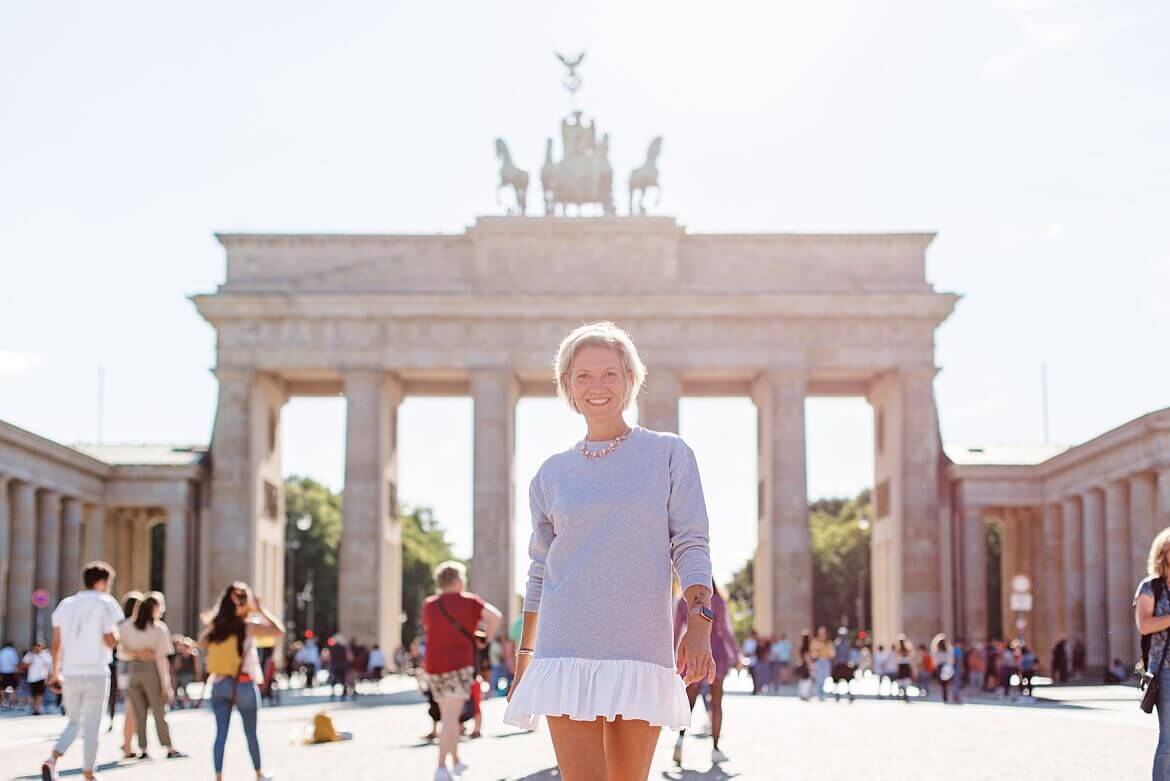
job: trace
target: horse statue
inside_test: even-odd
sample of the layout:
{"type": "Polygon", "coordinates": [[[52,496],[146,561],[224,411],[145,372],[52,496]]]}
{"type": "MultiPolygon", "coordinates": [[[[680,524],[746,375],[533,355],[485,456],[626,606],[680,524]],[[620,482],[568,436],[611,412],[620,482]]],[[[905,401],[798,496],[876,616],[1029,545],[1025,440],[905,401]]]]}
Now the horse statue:
{"type": "Polygon", "coordinates": [[[648,147],[646,163],[631,172],[629,180],[629,212],[630,216],[645,215],[644,199],[647,190],[652,186],[656,189],[656,206],[661,200],[661,188],[658,181],[658,171],[656,162],[661,152],[662,136],[657,136],[651,142],[648,147]]]}
{"type": "Polygon", "coordinates": [[[522,216],[526,214],[526,199],[529,182],[529,177],[528,173],[514,164],[512,160],[506,143],[501,139],[497,138],[495,142],[496,155],[500,162],[500,181],[496,190],[496,202],[500,203],[499,191],[510,185],[514,191],[516,203],[516,210],[509,210],[509,214],[518,214],[522,216]]]}

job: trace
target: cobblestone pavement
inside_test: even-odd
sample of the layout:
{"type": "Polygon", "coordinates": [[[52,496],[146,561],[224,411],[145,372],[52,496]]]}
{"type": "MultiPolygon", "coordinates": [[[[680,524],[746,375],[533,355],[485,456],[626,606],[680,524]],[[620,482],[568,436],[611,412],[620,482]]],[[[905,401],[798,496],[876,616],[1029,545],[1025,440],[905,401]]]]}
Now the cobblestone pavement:
{"type": "MultiPolygon", "coordinates": [[[[710,763],[710,739],[687,737],[681,769],[672,763],[673,735],[662,735],[650,779],[834,779],[838,778],[955,779],[1127,779],[1148,777],[1157,720],[1138,711],[1135,690],[1119,687],[1068,687],[1043,691],[1057,700],[1013,705],[991,701],[953,706],[931,701],[902,702],[862,697],[855,702],[802,702],[792,696],[755,696],[735,690],[725,699],[725,733],[720,745],[730,760],[716,768],[710,763]]],[[[293,704],[267,709],[261,714],[260,733],[266,768],[280,779],[375,779],[428,781],[433,775],[435,749],[418,739],[430,726],[423,705],[406,682],[347,704],[290,700],[293,704]],[[294,741],[312,715],[323,707],[331,711],[338,729],[353,731],[353,741],[321,746],[301,746],[294,741]]],[[[502,724],[503,699],[485,700],[484,738],[463,743],[460,754],[472,766],[463,779],[519,779],[523,781],[558,778],[547,732],[525,733],[502,724]]],[[[118,763],[118,738],[104,735],[99,756],[100,776],[108,781],[212,779],[210,747],[214,729],[210,711],[176,711],[170,719],[177,746],[193,755],[188,759],[118,763]]],[[[0,720],[0,778],[39,779],[38,766],[65,720],[59,716],[8,716],[0,720]]],[[[228,744],[226,778],[247,781],[252,776],[239,720],[234,721],[228,744]]],[[[80,739],[62,761],[63,778],[78,779],[80,739]]],[[[695,726],[705,722],[701,705],[696,709],[695,726]]],[[[161,756],[151,729],[151,752],[161,756]]]]}

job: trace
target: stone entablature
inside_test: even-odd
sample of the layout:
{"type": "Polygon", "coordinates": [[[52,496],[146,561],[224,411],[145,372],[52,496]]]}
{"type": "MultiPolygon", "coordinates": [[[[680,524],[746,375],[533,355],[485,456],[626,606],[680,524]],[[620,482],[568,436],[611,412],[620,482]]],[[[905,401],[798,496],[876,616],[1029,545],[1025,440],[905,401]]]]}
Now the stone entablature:
{"type": "Polygon", "coordinates": [[[316,293],[361,292],[504,294],[528,293],[611,294],[617,291],[660,294],[879,292],[932,292],[925,278],[925,252],[935,234],[689,234],[671,218],[641,217],[568,220],[533,218],[483,218],[461,235],[219,234],[219,239],[227,251],[227,274],[220,292],[309,290],[316,293]]]}

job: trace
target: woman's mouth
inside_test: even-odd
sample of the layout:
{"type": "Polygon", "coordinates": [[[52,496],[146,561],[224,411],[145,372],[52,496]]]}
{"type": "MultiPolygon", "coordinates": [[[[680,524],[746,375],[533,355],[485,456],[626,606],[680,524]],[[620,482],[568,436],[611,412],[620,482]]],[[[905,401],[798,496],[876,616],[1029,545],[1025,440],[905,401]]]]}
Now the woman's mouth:
{"type": "Polygon", "coordinates": [[[606,406],[611,400],[611,398],[594,398],[590,399],[586,399],[586,403],[595,408],[600,408],[606,406]]]}

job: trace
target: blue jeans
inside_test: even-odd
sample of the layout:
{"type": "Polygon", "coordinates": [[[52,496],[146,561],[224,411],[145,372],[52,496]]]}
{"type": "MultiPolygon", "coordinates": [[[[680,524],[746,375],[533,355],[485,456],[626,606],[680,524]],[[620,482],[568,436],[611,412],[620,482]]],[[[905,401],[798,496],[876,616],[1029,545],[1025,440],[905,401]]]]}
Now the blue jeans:
{"type": "Polygon", "coordinates": [[[831,661],[828,659],[817,659],[814,663],[814,684],[819,700],[823,701],[825,696],[824,689],[824,684],[831,674],[831,661]]]}
{"type": "MultiPolygon", "coordinates": [[[[213,684],[211,704],[216,721],[216,734],[213,751],[214,767],[217,774],[222,772],[224,752],[231,717],[232,678],[217,679],[213,684]]],[[[261,767],[261,758],[259,744],[256,732],[259,701],[259,693],[255,682],[238,684],[236,692],[236,706],[242,718],[249,751],[254,769],[258,771],[261,767]]]]}
{"type": "Polygon", "coordinates": [[[1154,757],[1152,777],[1155,781],[1165,781],[1170,780],[1170,667],[1163,664],[1159,672],[1160,684],[1159,696],[1156,708],[1159,724],[1159,735],[1154,757]]]}

